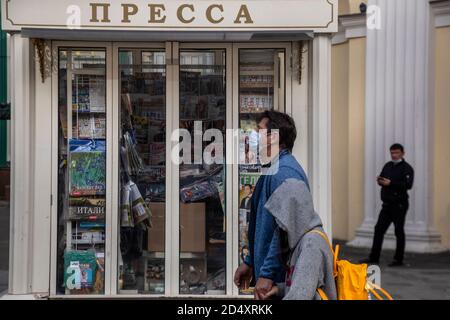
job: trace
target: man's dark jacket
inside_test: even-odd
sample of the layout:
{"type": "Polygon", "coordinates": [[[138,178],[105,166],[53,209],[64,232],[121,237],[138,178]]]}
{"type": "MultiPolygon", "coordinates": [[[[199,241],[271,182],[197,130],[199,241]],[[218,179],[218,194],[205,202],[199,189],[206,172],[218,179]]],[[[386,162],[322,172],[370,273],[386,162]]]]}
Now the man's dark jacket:
{"type": "Polygon", "coordinates": [[[407,204],[409,199],[408,192],[413,186],[414,178],[414,171],[412,167],[403,159],[400,163],[388,162],[384,167],[380,175],[380,176],[391,180],[391,184],[386,187],[382,187],[381,192],[381,199],[384,204],[399,204],[397,203],[407,204]]]}

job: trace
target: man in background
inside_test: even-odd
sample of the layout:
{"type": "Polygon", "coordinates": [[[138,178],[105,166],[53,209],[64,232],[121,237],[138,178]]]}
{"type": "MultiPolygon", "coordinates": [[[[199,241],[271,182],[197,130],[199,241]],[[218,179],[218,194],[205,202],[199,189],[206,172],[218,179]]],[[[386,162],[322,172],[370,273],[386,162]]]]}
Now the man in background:
{"type": "Polygon", "coordinates": [[[407,212],[409,208],[409,199],[408,190],[412,190],[414,179],[414,169],[404,159],[405,154],[404,147],[400,144],[395,144],[391,146],[390,151],[392,160],[385,165],[377,180],[378,185],[381,186],[381,199],[383,203],[381,211],[376,225],[371,253],[369,259],[361,261],[365,263],[379,264],[379,262],[384,236],[392,222],[395,228],[396,243],[396,250],[393,262],[389,266],[394,267],[403,265],[403,261],[405,248],[405,235],[404,228],[407,212]]]}

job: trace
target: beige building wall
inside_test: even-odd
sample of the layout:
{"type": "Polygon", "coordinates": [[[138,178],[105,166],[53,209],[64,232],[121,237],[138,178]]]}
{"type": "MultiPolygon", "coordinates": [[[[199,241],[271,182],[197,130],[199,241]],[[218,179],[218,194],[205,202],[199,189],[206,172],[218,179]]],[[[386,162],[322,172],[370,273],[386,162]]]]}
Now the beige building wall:
{"type": "Polygon", "coordinates": [[[339,0],[338,4],[339,6],[339,15],[343,15],[348,14],[350,13],[350,9],[349,0],[339,0]]]}
{"type": "MultiPolygon", "coordinates": [[[[365,38],[356,38],[332,47],[332,212],[333,238],[341,240],[350,240],[354,237],[356,230],[361,224],[364,218],[363,206],[364,196],[364,133],[365,83],[365,67],[366,43],[365,38]]],[[[365,0],[339,0],[339,15],[360,14],[359,5],[365,0]]]]}
{"type": "Polygon", "coordinates": [[[434,192],[433,200],[435,225],[442,236],[443,245],[450,249],[450,27],[436,28],[436,53],[435,94],[435,123],[434,132],[435,136],[434,157],[434,192]]]}
{"type": "Polygon", "coordinates": [[[339,0],[339,15],[343,15],[356,13],[360,13],[359,5],[363,2],[367,4],[367,0],[339,0]]]}
{"type": "Polygon", "coordinates": [[[347,239],[348,217],[348,177],[349,161],[348,157],[349,139],[349,123],[349,96],[349,44],[347,43],[336,45],[332,47],[332,116],[331,124],[332,130],[332,213],[333,238],[337,239],[347,239]]]}
{"type": "Polygon", "coordinates": [[[350,240],[354,237],[356,229],[361,225],[364,217],[363,209],[364,191],[364,121],[365,93],[365,38],[349,39],[346,43],[333,46],[332,51],[332,203],[333,235],[335,239],[344,240],[350,240]]]}
{"type": "Polygon", "coordinates": [[[366,57],[366,38],[358,38],[349,40],[349,56],[350,66],[349,77],[350,81],[349,90],[349,182],[349,193],[348,197],[349,201],[349,212],[347,241],[353,239],[357,228],[361,225],[364,219],[364,185],[365,141],[365,95],[366,57]]]}
{"type": "Polygon", "coordinates": [[[360,11],[360,9],[359,8],[361,3],[363,2],[367,4],[368,1],[366,0],[349,0],[349,7],[350,13],[359,13],[360,11]]]}

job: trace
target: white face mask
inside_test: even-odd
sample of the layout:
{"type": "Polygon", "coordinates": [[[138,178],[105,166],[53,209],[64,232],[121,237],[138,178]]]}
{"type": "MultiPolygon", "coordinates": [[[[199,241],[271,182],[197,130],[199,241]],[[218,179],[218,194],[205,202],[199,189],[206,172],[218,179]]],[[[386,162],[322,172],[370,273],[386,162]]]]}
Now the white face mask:
{"type": "Polygon", "coordinates": [[[266,164],[267,164],[267,145],[263,145],[260,143],[259,142],[258,150],[259,158],[258,156],[259,163],[263,165],[266,164]]]}
{"type": "Polygon", "coordinates": [[[262,136],[263,138],[262,134],[258,133],[258,148],[259,150],[257,151],[261,152],[265,147],[266,149],[268,145],[267,143],[263,143],[262,136]]]}
{"type": "Polygon", "coordinates": [[[272,161],[278,156],[280,149],[279,145],[275,144],[272,144],[268,142],[268,138],[266,136],[265,142],[263,142],[263,136],[260,132],[259,135],[259,141],[258,146],[260,158],[259,159],[262,164],[266,164],[271,162],[272,161]],[[271,153],[270,155],[268,154],[269,148],[271,149],[271,153]]]}

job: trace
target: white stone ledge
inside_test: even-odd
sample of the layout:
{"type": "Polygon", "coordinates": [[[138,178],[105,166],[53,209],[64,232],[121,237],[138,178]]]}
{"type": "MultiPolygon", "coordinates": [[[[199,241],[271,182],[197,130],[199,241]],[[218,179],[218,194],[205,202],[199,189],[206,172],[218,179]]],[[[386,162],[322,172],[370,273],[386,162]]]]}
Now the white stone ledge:
{"type": "Polygon", "coordinates": [[[435,1],[430,1],[431,9],[432,7],[432,12],[434,13],[435,27],[439,28],[440,27],[446,27],[450,26],[450,0],[433,0],[435,1]]]}
{"type": "Polygon", "coordinates": [[[47,296],[49,295],[37,295],[33,294],[19,295],[6,294],[2,296],[0,295],[0,300],[40,300],[47,299],[47,296]]]}
{"type": "Polygon", "coordinates": [[[366,21],[366,14],[350,14],[348,15],[343,15],[339,17],[339,32],[333,36],[332,40],[332,44],[335,45],[344,43],[350,39],[366,37],[367,32],[366,21]]]}

